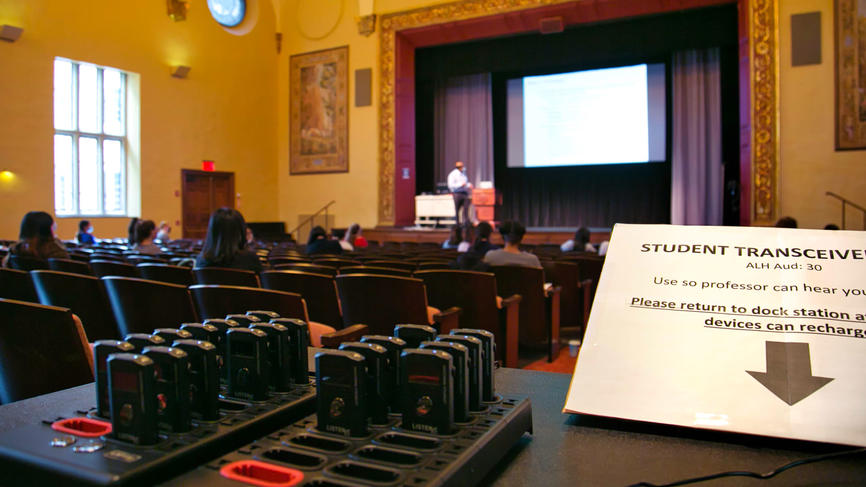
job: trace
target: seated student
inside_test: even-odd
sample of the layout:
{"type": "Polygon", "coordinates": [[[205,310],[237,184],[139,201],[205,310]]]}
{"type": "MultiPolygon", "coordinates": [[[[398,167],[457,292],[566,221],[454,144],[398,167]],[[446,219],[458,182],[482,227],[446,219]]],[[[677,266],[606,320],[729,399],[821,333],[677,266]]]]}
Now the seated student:
{"type": "Polygon", "coordinates": [[[519,245],[526,231],[524,226],[518,222],[509,220],[502,223],[498,229],[505,242],[504,249],[492,250],[486,253],[483,262],[491,266],[514,265],[529,267],[541,267],[539,259],[534,255],[520,250],[519,245]]]}
{"type": "Polygon", "coordinates": [[[352,243],[355,248],[367,248],[369,244],[368,243],[365,237],[361,236],[362,228],[356,223],[350,227],[350,231],[357,225],[357,231],[355,232],[354,239],[352,243]]]}
{"type": "Polygon", "coordinates": [[[490,224],[486,222],[480,222],[475,229],[476,235],[475,240],[466,252],[457,257],[456,263],[456,267],[461,270],[488,271],[490,266],[484,263],[483,259],[487,252],[491,250],[499,249],[499,246],[490,243],[490,239],[492,232],[492,228],[490,224]]]}
{"type": "Polygon", "coordinates": [[[262,265],[256,253],[246,249],[246,223],[241,213],[234,209],[223,207],[214,211],[210,218],[204,245],[195,262],[195,267],[222,267],[253,271],[258,273],[262,271],[262,265]]]}
{"type": "Polygon", "coordinates": [[[340,244],[344,251],[354,251],[355,248],[367,248],[367,243],[365,238],[360,236],[361,228],[359,224],[353,223],[346,231],[344,237],[340,240],[340,244]]]}
{"type": "Polygon", "coordinates": [[[265,246],[255,239],[254,231],[247,225],[245,232],[246,249],[250,250],[254,250],[262,248],[266,248],[265,246]]]}
{"type": "Polygon", "coordinates": [[[491,225],[487,222],[480,222],[476,228],[476,237],[469,252],[473,252],[483,257],[488,251],[498,249],[501,247],[491,243],[490,240],[493,229],[491,225]]]}
{"type": "Polygon", "coordinates": [[[93,227],[88,220],[81,220],[79,223],[79,231],[76,236],[77,242],[81,245],[91,245],[95,243],[95,239],[92,234],[93,230],[93,227]]]}
{"type": "Polygon", "coordinates": [[[461,225],[456,224],[451,227],[451,232],[448,240],[444,241],[441,248],[446,249],[457,249],[462,241],[463,240],[462,235],[463,235],[461,225]]]}
{"type": "Polygon", "coordinates": [[[590,243],[590,232],[587,228],[582,226],[576,230],[573,239],[568,240],[560,246],[562,252],[569,252],[573,251],[580,252],[596,252],[596,249],[594,245],[590,243]]]}
{"type": "Polygon", "coordinates": [[[132,249],[142,254],[155,255],[161,253],[161,248],[153,242],[157,232],[155,223],[151,220],[139,220],[136,225],[135,230],[135,237],[132,249]]]}
{"type": "Polygon", "coordinates": [[[473,244],[475,229],[471,224],[467,224],[463,232],[463,238],[457,247],[457,251],[460,253],[464,253],[468,251],[473,244]]]}
{"type": "Polygon", "coordinates": [[[774,227],[785,228],[798,228],[797,222],[794,218],[789,216],[786,216],[781,218],[775,223],[774,227]]]}
{"type": "Polygon", "coordinates": [[[163,244],[167,244],[171,240],[170,237],[171,228],[166,221],[161,221],[160,223],[158,232],[155,239],[159,241],[163,244]]]}
{"type": "MultiPolygon", "coordinates": [[[[70,258],[64,246],[54,235],[55,226],[53,219],[50,214],[40,211],[31,211],[24,216],[21,223],[18,242],[13,244],[9,248],[8,255],[15,255],[45,260],[49,258],[70,258]]],[[[3,261],[3,266],[8,267],[8,256],[3,261]]]]}
{"type": "Polygon", "coordinates": [[[323,227],[317,226],[311,230],[306,247],[306,253],[309,255],[324,254],[335,255],[339,255],[343,253],[343,249],[339,242],[335,240],[328,239],[327,234],[323,227]]]}

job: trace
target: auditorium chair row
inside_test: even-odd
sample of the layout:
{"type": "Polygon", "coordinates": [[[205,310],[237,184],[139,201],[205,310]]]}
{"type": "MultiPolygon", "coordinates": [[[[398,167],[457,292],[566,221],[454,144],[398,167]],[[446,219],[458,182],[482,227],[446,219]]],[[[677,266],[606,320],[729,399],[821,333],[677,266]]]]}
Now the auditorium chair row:
{"type": "MultiPolygon", "coordinates": [[[[0,315],[5,317],[0,327],[0,405],[89,383],[94,380],[94,367],[92,354],[80,320],[67,308],[0,298],[0,315]]],[[[363,335],[370,334],[365,326],[359,325],[335,332],[321,335],[322,346],[335,348],[345,341],[356,341],[363,335]]],[[[179,328],[184,323],[179,321],[152,321],[151,326],[166,328],[179,328]]],[[[142,328],[138,332],[151,335],[155,328],[142,328]]],[[[242,313],[244,308],[232,310],[231,314],[242,313]]]]}

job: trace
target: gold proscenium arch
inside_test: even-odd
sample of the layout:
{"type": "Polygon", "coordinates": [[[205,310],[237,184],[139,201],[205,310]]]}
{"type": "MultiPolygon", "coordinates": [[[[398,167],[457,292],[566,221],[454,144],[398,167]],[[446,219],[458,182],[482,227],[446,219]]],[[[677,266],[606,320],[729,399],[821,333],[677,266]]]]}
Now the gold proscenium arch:
{"type": "MultiPolygon", "coordinates": [[[[750,95],[748,120],[741,120],[740,125],[747,135],[742,135],[741,144],[749,146],[750,165],[741,163],[741,168],[749,170],[750,174],[741,176],[743,191],[751,196],[742,207],[749,209],[748,222],[754,225],[769,225],[776,219],[776,184],[779,149],[778,111],[779,73],[777,55],[777,6],[775,0],[738,0],[739,9],[747,11],[749,80],[750,95]]],[[[380,225],[394,225],[395,175],[395,33],[403,30],[558,4],[570,3],[575,0],[467,0],[389,14],[382,17],[380,33],[379,188],[379,207],[378,216],[380,225]]]]}

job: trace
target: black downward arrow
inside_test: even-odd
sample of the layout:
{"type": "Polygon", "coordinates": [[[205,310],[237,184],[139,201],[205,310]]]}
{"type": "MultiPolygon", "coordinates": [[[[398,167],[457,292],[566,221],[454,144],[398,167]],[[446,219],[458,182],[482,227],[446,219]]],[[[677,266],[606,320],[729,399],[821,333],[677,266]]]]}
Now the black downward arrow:
{"type": "Polygon", "coordinates": [[[809,343],[798,343],[776,342],[766,341],[766,372],[746,371],[754,378],[777,396],[788,404],[793,405],[810,395],[834,379],[831,378],[812,376],[809,343]]]}

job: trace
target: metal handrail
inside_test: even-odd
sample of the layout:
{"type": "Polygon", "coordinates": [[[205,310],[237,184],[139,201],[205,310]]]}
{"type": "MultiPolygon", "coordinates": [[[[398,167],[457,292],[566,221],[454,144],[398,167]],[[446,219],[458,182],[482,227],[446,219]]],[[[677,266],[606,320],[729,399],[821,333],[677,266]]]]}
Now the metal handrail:
{"type": "Polygon", "coordinates": [[[835,198],[842,201],[842,213],[841,228],[846,230],[846,207],[850,206],[862,212],[863,214],[863,229],[866,230],[866,208],[859,205],[850,201],[850,200],[828,190],[825,194],[828,196],[835,198]]]}
{"type": "MultiPolygon", "coordinates": [[[[288,232],[291,235],[307,224],[312,222],[314,218],[324,211],[325,213],[326,222],[327,222],[328,208],[336,202],[335,200],[331,200],[330,202],[326,204],[314,213],[300,223],[293,229],[288,232]]],[[[297,240],[300,241],[299,237],[297,240]]]]}

